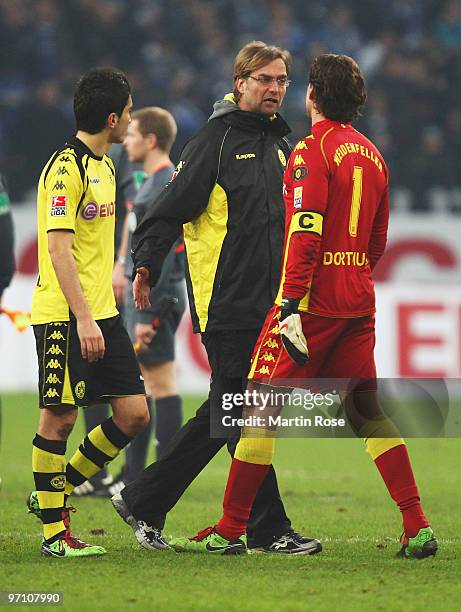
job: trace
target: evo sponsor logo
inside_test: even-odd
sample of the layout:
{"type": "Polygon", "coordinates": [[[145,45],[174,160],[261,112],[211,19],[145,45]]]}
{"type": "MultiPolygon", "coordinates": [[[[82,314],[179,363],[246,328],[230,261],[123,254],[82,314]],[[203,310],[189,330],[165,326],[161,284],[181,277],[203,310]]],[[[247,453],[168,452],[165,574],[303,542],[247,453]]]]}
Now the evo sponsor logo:
{"type": "Polygon", "coordinates": [[[60,216],[66,216],[67,202],[65,195],[56,195],[52,197],[51,208],[51,217],[60,216]]]}
{"type": "Polygon", "coordinates": [[[81,215],[85,220],[90,221],[94,219],[99,215],[100,218],[104,218],[114,216],[115,212],[115,202],[106,203],[99,205],[95,202],[91,201],[86,204],[82,207],[81,215]]]}

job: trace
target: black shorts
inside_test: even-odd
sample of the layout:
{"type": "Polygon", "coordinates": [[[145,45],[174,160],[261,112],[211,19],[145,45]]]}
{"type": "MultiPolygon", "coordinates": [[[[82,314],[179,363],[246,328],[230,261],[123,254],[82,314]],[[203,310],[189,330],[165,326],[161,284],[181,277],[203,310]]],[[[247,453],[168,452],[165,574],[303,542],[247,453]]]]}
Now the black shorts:
{"type": "Polygon", "coordinates": [[[145,395],[144,384],[131,342],[119,315],[97,322],[103,334],[105,345],[105,354],[101,360],[91,363],[83,359],[75,319],[68,322],[57,322],[34,325],[39,368],[39,397],[40,407],[68,404],[85,407],[104,398],[145,395]]]}

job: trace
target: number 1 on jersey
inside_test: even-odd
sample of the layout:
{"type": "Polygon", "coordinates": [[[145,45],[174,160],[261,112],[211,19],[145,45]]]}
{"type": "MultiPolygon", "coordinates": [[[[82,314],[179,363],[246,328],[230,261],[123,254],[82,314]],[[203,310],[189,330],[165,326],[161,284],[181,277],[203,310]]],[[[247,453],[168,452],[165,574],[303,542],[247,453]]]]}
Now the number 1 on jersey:
{"type": "Polygon", "coordinates": [[[360,210],[362,194],[362,186],[363,168],[359,166],[354,166],[353,175],[353,185],[351,206],[349,224],[349,234],[354,237],[357,237],[358,222],[360,210]]]}

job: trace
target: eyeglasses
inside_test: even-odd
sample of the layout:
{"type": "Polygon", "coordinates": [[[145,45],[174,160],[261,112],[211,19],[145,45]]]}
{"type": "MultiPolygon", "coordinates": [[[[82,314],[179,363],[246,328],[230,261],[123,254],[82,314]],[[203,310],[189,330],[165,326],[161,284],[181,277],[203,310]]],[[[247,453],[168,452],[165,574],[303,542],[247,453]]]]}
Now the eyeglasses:
{"type": "Polygon", "coordinates": [[[275,82],[277,86],[285,88],[289,86],[291,82],[287,77],[279,77],[275,78],[267,75],[260,75],[256,77],[250,75],[246,78],[250,78],[256,81],[263,86],[270,86],[275,82]]]}

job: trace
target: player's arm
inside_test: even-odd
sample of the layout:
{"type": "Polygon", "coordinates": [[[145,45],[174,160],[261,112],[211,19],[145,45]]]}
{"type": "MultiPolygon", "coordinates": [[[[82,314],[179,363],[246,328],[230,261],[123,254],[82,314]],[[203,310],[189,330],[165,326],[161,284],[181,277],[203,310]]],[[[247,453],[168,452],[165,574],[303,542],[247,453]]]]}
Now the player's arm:
{"type": "Polygon", "coordinates": [[[44,177],[44,187],[46,191],[46,228],[50,258],[59,284],[66,300],[77,321],[77,330],[81,345],[82,357],[92,362],[102,358],[105,348],[102,333],[91,313],[80,283],[77,265],[73,255],[72,248],[75,232],[75,224],[78,207],[86,187],[84,183],[85,178],[78,165],[73,154],[57,158],[44,177]]]}
{"type": "Polygon", "coordinates": [[[184,224],[196,218],[205,210],[217,176],[219,155],[219,143],[209,135],[207,131],[203,131],[186,144],[172,180],[163,190],[149,208],[133,235],[132,252],[136,274],[133,284],[133,290],[136,307],[141,309],[149,306],[149,289],[156,285],[160,277],[163,263],[172,246],[182,233],[184,224]]]}
{"type": "Polygon", "coordinates": [[[163,263],[172,246],[182,233],[184,224],[196,218],[205,210],[217,175],[219,151],[215,141],[211,141],[208,132],[202,132],[187,143],[181,155],[181,160],[178,165],[172,180],[161,192],[149,208],[133,235],[133,257],[136,269],[143,267],[148,270],[150,286],[154,286],[159,279],[163,263]]]}
{"type": "Polygon", "coordinates": [[[299,365],[306,364],[308,357],[308,350],[298,311],[299,302],[306,294],[311,284],[314,270],[318,260],[322,238],[323,218],[327,206],[328,194],[328,169],[322,155],[315,146],[301,154],[295,151],[290,158],[285,177],[285,183],[291,186],[290,197],[286,199],[286,206],[294,207],[285,247],[285,265],[282,292],[280,327],[282,340],[287,351],[294,361],[299,365]]]}
{"type": "Polygon", "coordinates": [[[82,357],[92,362],[102,358],[105,350],[104,339],[100,329],[92,315],[80,284],[77,266],[72,251],[72,246],[75,234],[69,230],[55,230],[48,232],[48,250],[59,284],[69,306],[77,321],[77,330],[81,345],[82,357]]]}
{"type": "Polygon", "coordinates": [[[291,176],[286,178],[292,183],[292,199],[285,204],[293,207],[293,214],[287,238],[284,281],[282,293],[283,297],[300,299],[305,296],[310,286],[314,270],[317,263],[322,239],[323,219],[326,210],[328,198],[328,169],[322,155],[315,146],[306,151],[293,153],[290,159],[289,170],[291,176]],[[301,180],[295,180],[297,175],[297,168],[306,168],[301,174],[301,180]],[[304,159],[304,164],[300,165],[293,164],[293,159],[300,158],[304,159]]]}
{"type": "Polygon", "coordinates": [[[129,230],[129,213],[127,212],[124,217],[119,246],[113,271],[112,282],[114,293],[117,304],[123,304],[127,282],[127,279],[125,275],[125,267],[126,257],[130,255],[127,254],[129,230]]]}
{"type": "Polygon", "coordinates": [[[374,220],[368,248],[368,256],[371,270],[373,270],[384,252],[387,240],[387,236],[389,219],[389,190],[387,185],[379,206],[374,220]]]}

